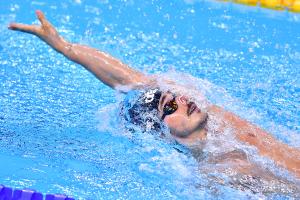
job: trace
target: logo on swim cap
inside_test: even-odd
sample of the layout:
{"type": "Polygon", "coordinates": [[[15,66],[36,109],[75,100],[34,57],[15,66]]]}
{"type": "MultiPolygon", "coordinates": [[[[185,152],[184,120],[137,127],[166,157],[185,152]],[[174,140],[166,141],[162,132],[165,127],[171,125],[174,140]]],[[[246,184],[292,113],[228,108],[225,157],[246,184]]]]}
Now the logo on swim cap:
{"type": "MultiPolygon", "coordinates": [[[[141,127],[146,131],[155,130],[159,130],[161,126],[161,122],[159,118],[158,117],[158,107],[160,98],[162,93],[159,89],[155,88],[156,89],[150,89],[146,91],[142,91],[139,93],[133,93],[131,94],[136,98],[133,98],[131,102],[129,100],[127,106],[128,110],[128,114],[126,118],[127,119],[134,124],[139,126],[141,127]]],[[[128,97],[131,96],[131,95],[128,95],[128,97]]]]}
{"type": "Polygon", "coordinates": [[[144,94],[145,103],[150,103],[154,100],[155,94],[158,90],[159,89],[152,89],[148,91],[144,94]]]}

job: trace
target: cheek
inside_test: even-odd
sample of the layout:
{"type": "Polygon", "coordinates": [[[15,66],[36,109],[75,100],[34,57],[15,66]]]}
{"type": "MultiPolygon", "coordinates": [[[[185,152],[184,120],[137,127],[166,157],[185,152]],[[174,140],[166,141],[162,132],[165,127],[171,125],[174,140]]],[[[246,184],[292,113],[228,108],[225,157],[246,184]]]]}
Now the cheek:
{"type": "Polygon", "coordinates": [[[171,131],[171,133],[177,136],[185,136],[188,129],[188,119],[186,117],[178,115],[174,115],[174,116],[171,117],[171,116],[165,119],[165,123],[166,123],[171,131]]]}

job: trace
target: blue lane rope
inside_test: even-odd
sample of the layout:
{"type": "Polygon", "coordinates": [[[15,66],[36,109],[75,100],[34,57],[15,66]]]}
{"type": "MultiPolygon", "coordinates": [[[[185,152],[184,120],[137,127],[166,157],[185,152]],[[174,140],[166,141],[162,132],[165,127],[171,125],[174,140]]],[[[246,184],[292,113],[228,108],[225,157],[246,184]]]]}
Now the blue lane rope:
{"type": "Polygon", "coordinates": [[[0,185],[0,200],[75,200],[74,198],[59,194],[48,194],[44,195],[41,193],[34,190],[28,189],[24,189],[22,190],[18,189],[14,189],[7,187],[3,185],[0,185]]]}

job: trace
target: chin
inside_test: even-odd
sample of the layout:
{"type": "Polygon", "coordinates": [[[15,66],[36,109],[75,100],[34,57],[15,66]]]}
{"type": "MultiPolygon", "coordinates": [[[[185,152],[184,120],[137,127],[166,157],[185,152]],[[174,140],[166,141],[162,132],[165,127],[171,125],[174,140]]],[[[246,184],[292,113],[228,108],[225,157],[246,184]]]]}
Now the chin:
{"type": "Polygon", "coordinates": [[[197,113],[197,115],[198,121],[197,119],[198,128],[204,127],[206,125],[208,117],[208,114],[207,113],[199,112],[201,113],[197,113]]]}

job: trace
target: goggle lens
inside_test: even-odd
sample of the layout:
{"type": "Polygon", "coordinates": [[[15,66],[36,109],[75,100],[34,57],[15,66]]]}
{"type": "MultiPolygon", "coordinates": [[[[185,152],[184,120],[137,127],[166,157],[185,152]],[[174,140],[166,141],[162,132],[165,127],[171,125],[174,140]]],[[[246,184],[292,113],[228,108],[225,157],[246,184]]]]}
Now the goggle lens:
{"type": "Polygon", "coordinates": [[[176,103],[175,96],[172,100],[166,103],[163,109],[163,113],[162,120],[164,120],[164,118],[168,115],[170,115],[174,113],[178,108],[178,104],[176,103]]]}

